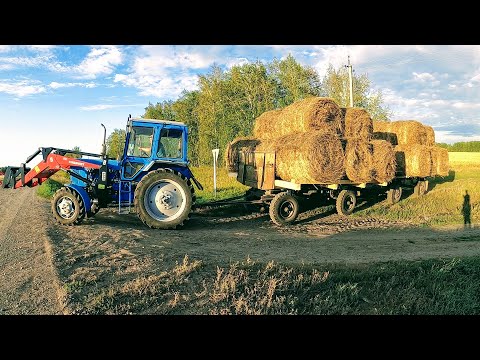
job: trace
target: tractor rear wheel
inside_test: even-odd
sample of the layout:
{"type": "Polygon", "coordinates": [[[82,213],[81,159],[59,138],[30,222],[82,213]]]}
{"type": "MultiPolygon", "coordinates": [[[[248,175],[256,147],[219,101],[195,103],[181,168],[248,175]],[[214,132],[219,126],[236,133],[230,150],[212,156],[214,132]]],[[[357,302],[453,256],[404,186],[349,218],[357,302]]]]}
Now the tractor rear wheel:
{"type": "Polygon", "coordinates": [[[169,169],[158,169],[144,176],[135,189],[135,194],[134,205],[138,216],[143,223],[151,228],[160,229],[174,229],[178,226],[181,226],[187,220],[190,213],[194,199],[194,191],[192,183],[180,174],[169,169]]]}
{"type": "Polygon", "coordinates": [[[63,187],[55,193],[51,203],[52,212],[55,218],[60,224],[69,226],[78,224],[84,219],[85,215],[85,207],[83,201],[77,192],[67,187],[63,187]]]}

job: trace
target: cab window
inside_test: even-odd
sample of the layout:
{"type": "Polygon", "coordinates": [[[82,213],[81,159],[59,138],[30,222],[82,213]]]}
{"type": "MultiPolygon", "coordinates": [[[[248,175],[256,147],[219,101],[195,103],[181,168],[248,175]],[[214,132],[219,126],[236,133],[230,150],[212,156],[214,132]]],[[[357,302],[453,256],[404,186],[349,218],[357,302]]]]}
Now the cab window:
{"type": "Polygon", "coordinates": [[[151,156],[154,129],[151,127],[140,127],[134,126],[131,132],[127,154],[127,156],[131,156],[138,157],[147,158],[151,156]]]}
{"type": "Polygon", "coordinates": [[[182,158],[182,130],[176,129],[171,129],[163,128],[160,133],[160,137],[157,149],[157,157],[162,158],[182,158]]]}

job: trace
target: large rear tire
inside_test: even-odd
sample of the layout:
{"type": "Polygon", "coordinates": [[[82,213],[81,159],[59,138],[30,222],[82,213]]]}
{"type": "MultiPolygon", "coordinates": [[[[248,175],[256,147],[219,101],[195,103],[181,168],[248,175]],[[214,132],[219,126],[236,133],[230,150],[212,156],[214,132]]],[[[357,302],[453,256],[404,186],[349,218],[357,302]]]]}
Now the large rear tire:
{"type": "Polygon", "coordinates": [[[356,205],[356,196],[354,192],[350,190],[342,190],[339,194],[336,201],[336,205],[337,213],[340,215],[347,216],[353,213],[354,210],[356,205]]]}
{"type": "Polygon", "coordinates": [[[181,174],[169,169],[158,169],[144,176],[135,189],[135,194],[134,205],[138,216],[143,223],[151,228],[160,229],[174,229],[178,226],[182,226],[189,216],[195,198],[193,186],[190,181],[185,178],[181,174]]]}
{"type": "Polygon", "coordinates": [[[83,201],[77,192],[67,187],[63,187],[55,193],[51,203],[52,212],[55,218],[60,224],[70,226],[77,225],[84,219],[85,215],[85,207],[83,201]]]}
{"type": "Polygon", "coordinates": [[[283,226],[292,224],[298,217],[300,208],[298,198],[286,192],[282,192],[275,195],[270,204],[269,213],[271,219],[276,225],[283,226]]]}

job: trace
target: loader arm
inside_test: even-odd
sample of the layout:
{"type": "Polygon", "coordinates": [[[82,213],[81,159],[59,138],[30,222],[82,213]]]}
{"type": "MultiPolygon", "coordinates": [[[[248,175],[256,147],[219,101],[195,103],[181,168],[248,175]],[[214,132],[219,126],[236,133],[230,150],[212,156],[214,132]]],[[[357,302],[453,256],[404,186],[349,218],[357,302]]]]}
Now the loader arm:
{"type": "MultiPolygon", "coordinates": [[[[68,171],[72,168],[99,169],[100,165],[73,158],[67,157],[61,154],[51,153],[43,157],[45,158],[32,169],[26,168],[24,163],[21,167],[8,167],[3,182],[2,187],[6,188],[10,187],[15,189],[26,186],[33,187],[41,184],[54,174],[60,170],[68,171]]],[[[28,159],[31,160],[32,156],[28,159]]]]}

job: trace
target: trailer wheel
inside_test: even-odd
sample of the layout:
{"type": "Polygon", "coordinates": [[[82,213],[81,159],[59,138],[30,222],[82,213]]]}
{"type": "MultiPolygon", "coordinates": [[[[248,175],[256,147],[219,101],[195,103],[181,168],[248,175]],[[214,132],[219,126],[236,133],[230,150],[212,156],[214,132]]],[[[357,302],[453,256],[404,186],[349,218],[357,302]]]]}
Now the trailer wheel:
{"type": "Polygon", "coordinates": [[[276,225],[283,226],[292,224],[297,218],[299,213],[299,203],[298,198],[286,192],[280,192],[273,198],[270,204],[269,213],[271,219],[276,225]]]}
{"type": "Polygon", "coordinates": [[[168,169],[159,169],[144,176],[135,189],[135,194],[134,205],[138,216],[143,223],[151,228],[160,229],[174,229],[178,226],[181,226],[187,220],[191,210],[194,198],[194,190],[191,182],[187,180],[180,174],[168,169]]]}
{"type": "Polygon", "coordinates": [[[427,191],[427,182],[425,181],[418,181],[414,188],[414,194],[417,196],[423,196],[427,191]]]}
{"type": "Polygon", "coordinates": [[[51,203],[52,212],[56,220],[61,224],[70,226],[79,224],[83,220],[85,216],[85,207],[83,202],[80,196],[73,190],[67,187],[63,187],[55,193],[51,203]]]}
{"type": "Polygon", "coordinates": [[[391,188],[387,193],[387,199],[388,203],[393,204],[395,204],[399,202],[401,198],[402,194],[402,187],[398,186],[399,187],[391,188]]]}
{"type": "Polygon", "coordinates": [[[336,205],[337,213],[340,215],[344,215],[344,216],[352,214],[354,209],[356,205],[356,196],[354,192],[349,190],[342,190],[339,194],[336,201],[336,205]]]}

